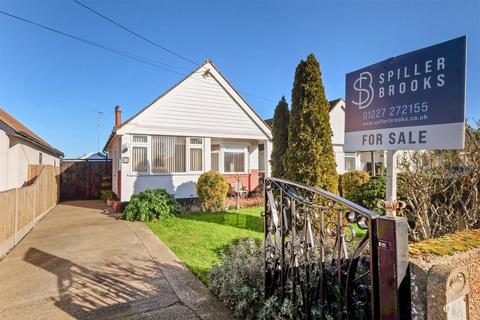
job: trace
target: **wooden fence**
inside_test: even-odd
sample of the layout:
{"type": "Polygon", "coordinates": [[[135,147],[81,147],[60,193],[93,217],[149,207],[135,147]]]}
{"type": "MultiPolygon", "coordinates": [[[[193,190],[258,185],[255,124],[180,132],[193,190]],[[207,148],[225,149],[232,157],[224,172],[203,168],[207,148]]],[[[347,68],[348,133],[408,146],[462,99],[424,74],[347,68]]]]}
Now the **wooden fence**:
{"type": "Polygon", "coordinates": [[[99,161],[75,160],[62,160],[60,168],[60,174],[61,190],[60,197],[61,201],[96,199],[100,198],[101,189],[111,189],[112,164],[111,160],[99,161]]]}
{"type": "Polygon", "coordinates": [[[32,184],[16,189],[0,192],[0,258],[4,255],[20,241],[35,225],[44,216],[58,203],[59,197],[59,168],[51,166],[43,166],[32,184]]]}

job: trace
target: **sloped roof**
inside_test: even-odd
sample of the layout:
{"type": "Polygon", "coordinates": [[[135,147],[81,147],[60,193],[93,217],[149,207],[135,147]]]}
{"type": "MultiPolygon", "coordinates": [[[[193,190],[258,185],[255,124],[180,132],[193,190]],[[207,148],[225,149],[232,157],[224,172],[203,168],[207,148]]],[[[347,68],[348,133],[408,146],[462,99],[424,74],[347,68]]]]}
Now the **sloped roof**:
{"type": "MultiPolygon", "coordinates": [[[[202,64],[200,65],[173,86],[166,91],[154,100],[118,126],[113,128],[112,132],[107,141],[102,151],[106,151],[116,134],[116,132],[134,119],[165,96],[170,92],[181,84],[186,80],[203,68],[208,64],[212,66],[219,75],[238,96],[242,101],[254,114],[257,118],[257,120],[265,125],[267,130],[269,131],[270,126],[263,121],[263,120],[248,103],[231,84],[221,73],[211,60],[207,60],[202,64]]],[[[206,72],[210,71],[206,68],[206,72]]]]}
{"type": "Polygon", "coordinates": [[[40,146],[58,156],[63,157],[63,153],[52,146],[47,142],[28,128],[16,119],[11,115],[7,113],[4,109],[0,108],[0,120],[4,123],[18,136],[25,139],[30,141],[40,146]]]}
{"type": "Polygon", "coordinates": [[[79,158],[79,159],[94,160],[103,160],[107,159],[107,155],[101,152],[92,152],[80,157],[79,158]]]}
{"type": "MultiPolygon", "coordinates": [[[[329,108],[329,112],[331,112],[336,105],[341,101],[343,100],[343,98],[339,98],[334,100],[329,101],[330,106],[329,108]]],[[[270,119],[264,119],[263,121],[270,127],[272,127],[273,123],[273,118],[268,118],[270,119]]]]}

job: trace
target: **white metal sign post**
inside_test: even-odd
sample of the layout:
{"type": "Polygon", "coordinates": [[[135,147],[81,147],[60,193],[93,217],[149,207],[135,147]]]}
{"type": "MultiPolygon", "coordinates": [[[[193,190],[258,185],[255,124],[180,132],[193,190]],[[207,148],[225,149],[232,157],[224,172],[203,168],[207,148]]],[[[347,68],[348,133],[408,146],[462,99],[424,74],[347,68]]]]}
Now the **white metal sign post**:
{"type": "Polygon", "coordinates": [[[346,95],[345,140],[344,151],[349,152],[383,150],[387,150],[386,166],[387,170],[387,196],[384,208],[388,214],[394,215],[401,204],[396,201],[396,175],[397,163],[396,150],[463,149],[465,130],[465,76],[466,54],[466,37],[461,37],[386,60],[350,73],[346,75],[346,95]]]}

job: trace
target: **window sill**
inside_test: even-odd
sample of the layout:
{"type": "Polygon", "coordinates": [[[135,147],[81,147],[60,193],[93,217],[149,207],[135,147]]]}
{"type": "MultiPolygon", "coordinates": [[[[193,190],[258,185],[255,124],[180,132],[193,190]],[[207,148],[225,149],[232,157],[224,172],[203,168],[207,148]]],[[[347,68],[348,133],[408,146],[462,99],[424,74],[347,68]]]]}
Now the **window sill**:
{"type": "Polygon", "coordinates": [[[176,173],[128,173],[127,176],[132,177],[149,177],[160,176],[158,177],[165,176],[181,176],[196,175],[200,175],[204,172],[180,172],[176,173]]]}

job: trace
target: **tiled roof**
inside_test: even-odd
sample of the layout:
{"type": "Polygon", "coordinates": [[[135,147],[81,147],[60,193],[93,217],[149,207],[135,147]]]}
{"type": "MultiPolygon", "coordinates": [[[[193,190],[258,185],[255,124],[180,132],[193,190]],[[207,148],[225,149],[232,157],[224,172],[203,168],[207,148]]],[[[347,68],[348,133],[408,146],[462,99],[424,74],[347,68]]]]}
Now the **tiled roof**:
{"type": "Polygon", "coordinates": [[[62,152],[56,149],[47,142],[25,126],[4,110],[0,107],[0,121],[4,122],[7,126],[11,128],[16,134],[33,142],[41,146],[55,154],[60,156],[64,156],[62,152]]]}

